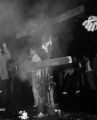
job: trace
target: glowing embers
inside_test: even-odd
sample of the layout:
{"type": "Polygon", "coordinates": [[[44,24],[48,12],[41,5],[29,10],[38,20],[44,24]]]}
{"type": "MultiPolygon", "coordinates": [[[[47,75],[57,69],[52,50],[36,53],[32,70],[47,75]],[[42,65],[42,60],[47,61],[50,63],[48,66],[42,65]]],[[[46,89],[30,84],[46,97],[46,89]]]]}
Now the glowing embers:
{"type": "Polygon", "coordinates": [[[56,114],[61,115],[61,110],[59,109],[55,109],[55,113],[58,113],[56,114]]]}
{"type": "Polygon", "coordinates": [[[50,48],[51,48],[52,44],[52,40],[51,36],[50,36],[46,34],[46,35],[43,36],[42,40],[43,44],[42,45],[42,49],[44,49],[46,53],[48,53],[50,48]]]}
{"type": "Polygon", "coordinates": [[[0,112],[5,112],[6,110],[6,108],[0,108],[0,112]]]}
{"type": "Polygon", "coordinates": [[[26,120],[30,117],[28,117],[28,113],[24,110],[25,111],[19,111],[19,118],[22,120],[26,120]]]}

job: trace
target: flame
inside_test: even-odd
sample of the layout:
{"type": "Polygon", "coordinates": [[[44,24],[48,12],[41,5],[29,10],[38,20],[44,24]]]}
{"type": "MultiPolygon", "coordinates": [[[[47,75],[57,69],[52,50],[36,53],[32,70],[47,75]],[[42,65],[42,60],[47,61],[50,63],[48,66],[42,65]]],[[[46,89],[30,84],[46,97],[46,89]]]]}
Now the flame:
{"type": "Polygon", "coordinates": [[[24,110],[25,111],[20,111],[19,114],[19,118],[22,120],[26,120],[30,117],[28,117],[28,113],[24,110]]]}
{"type": "Polygon", "coordinates": [[[45,39],[42,45],[42,49],[44,49],[46,53],[48,53],[50,48],[52,45],[52,40],[51,36],[49,36],[49,40],[48,41],[46,40],[45,39]],[[45,42],[46,41],[48,42],[45,42]]]}

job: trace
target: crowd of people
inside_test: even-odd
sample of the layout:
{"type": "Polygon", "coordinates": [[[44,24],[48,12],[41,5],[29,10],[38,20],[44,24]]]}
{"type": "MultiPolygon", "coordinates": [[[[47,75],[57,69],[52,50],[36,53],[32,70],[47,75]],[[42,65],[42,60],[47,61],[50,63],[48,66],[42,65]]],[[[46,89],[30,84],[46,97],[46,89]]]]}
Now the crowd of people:
{"type": "MultiPolygon", "coordinates": [[[[83,56],[83,57],[80,58],[76,57],[72,57],[73,63],[72,61],[72,66],[65,68],[65,65],[62,70],[58,71],[58,73],[56,76],[58,75],[57,80],[53,73],[54,72],[54,68],[50,75],[49,69],[51,72],[50,68],[35,69],[31,69],[31,66],[33,62],[41,61],[41,59],[34,50],[30,49],[29,53],[26,59],[21,64],[21,66],[17,66],[17,63],[15,66],[15,62],[12,60],[11,55],[5,43],[2,44],[3,49],[1,49],[0,56],[0,80],[0,100],[1,98],[4,104],[5,104],[7,100],[8,100],[11,95],[11,98],[13,94],[16,94],[16,91],[20,93],[18,93],[21,97],[21,93],[22,93],[20,89],[21,85],[20,86],[18,82],[19,77],[22,78],[21,76],[23,76],[25,80],[30,79],[30,81],[34,99],[34,103],[33,107],[38,107],[39,113],[42,117],[45,110],[44,108],[48,106],[53,108],[53,110],[55,109],[56,89],[58,85],[58,89],[61,89],[62,94],[66,94],[64,95],[71,94],[78,94],[81,92],[86,92],[87,90],[96,91],[97,89],[97,81],[96,83],[97,75],[97,55],[96,57],[91,59],[88,57],[83,56]],[[12,65],[12,68],[8,67],[12,65]],[[10,70],[9,68],[10,68],[12,69],[10,70]],[[28,63],[29,61],[29,65],[28,63]],[[26,71],[26,75],[25,73],[26,71]]],[[[48,112],[50,111],[52,114],[54,111],[51,112],[51,108],[48,112]]]]}
{"type": "Polygon", "coordinates": [[[72,67],[65,68],[65,66],[61,71],[60,73],[59,71],[59,78],[58,76],[59,82],[58,80],[59,84],[59,88],[61,89],[63,95],[64,94],[77,94],[81,92],[82,91],[86,91],[88,90],[95,91],[97,90],[96,79],[97,79],[96,76],[96,63],[97,65],[96,60],[97,58],[96,57],[93,59],[92,60],[88,57],[79,58],[75,57],[74,59],[73,57],[73,63],[72,67]]]}
{"type": "MultiPolygon", "coordinates": [[[[6,105],[9,106],[8,104],[11,103],[12,105],[12,103],[16,104],[17,107],[17,103],[16,103],[17,97],[21,97],[18,99],[20,100],[22,95],[24,89],[22,89],[22,85],[20,84],[25,84],[23,83],[28,82],[29,86],[28,89],[30,88],[32,89],[32,93],[30,94],[33,94],[34,101],[34,103],[32,99],[32,103],[33,107],[38,108],[38,111],[39,115],[43,116],[43,113],[46,112],[50,113],[51,115],[54,111],[54,106],[53,91],[52,87],[54,83],[53,82],[52,75],[50,71],[51,71],[49,67],[43,68],[42,69],[38,68],[34,68],[32,67],[35,63],[33,62],[41,61],[41,60],[40,56],[36,53],[36,51],[31,48],[30,47],[29,51],[26,56],[24,60],[24,58],[22,58],[22,62],[18,62],[13,59],[10,52],[7,47],[5,43],[3,43],[0,50],[0,100],[2,105],[6,107],[6,105]],[[51,111],[52,109],[52,113],[51,111]],[[45,108],[47,109],[44,109],[45,108]]],[[[29,99],[29,97],[27,98],[23,98],[25,99],[29,99]]],[[[29,96],[29,91],[28,94],[27,92],[28,96],[29,96]]],[[[26,85],[27,87],[27,84],[26,85]]]]}
{"type": "MultiPolygon", "coordinates": [[[[34,104],[33,107],[38,108],[38,113],[39,116],[43,116],[46,110],[49,114],[53,114],[54,112],[55,106],[56,92],[56,88],[64,94],[66,95],[69,94],[79,94],[80,92],[93,91],[97,91],[97,55],[96,57],[91,59],[90,57],[82,56],[81,58],[76,57],[72,57],[73,62],[71,67],[65,68],[63,65],[63,68],[59,71],[58,71],[54,74],[53,74],[56,70],[53,69],[49,67],[43,68],[34,69],[32,66],[33,66],[34,62],[41,61],[42,61],[41,57],[38,55],[36,51],[31,48],[29,50],[25,59],[23,57],[23,61],[19,63],[16,61],[14,61],[9,50],[4,42],[0,47],[0,100],[2,100],[2,102],[1,103],[5,105],[7,103],[11,100],[12,102],[14,94],[19,93],[21,98],[21,90],[20,79],[23,79],[24,81],[28,80],[30,83],[33,95],[34,100],[34,104]]],[[[97,16],[93,15],[90,15],[82,24],[87,31],[91,31],[92,32],[97,30],[97,16]]],[[[49,53],[50,48],[52,44],[51,38],[48,38],[51,40],[42,45],[42,47],[46,53],[47,57],[47,59],[50,59],[51,50],[49,53]]]]}

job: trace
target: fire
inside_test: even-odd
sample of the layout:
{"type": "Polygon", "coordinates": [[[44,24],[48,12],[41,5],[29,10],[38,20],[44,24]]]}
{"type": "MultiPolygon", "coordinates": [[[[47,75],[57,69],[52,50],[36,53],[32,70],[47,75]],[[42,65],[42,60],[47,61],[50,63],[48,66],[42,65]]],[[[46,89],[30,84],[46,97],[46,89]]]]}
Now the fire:
{"type": "Polygon", "coordinates": [[[30,117],[28,117],[28,113],[24,110],[25,111],[19,111],[19,118],[22,120],[26,120],[30,117]]]}
{"type": "Polygon", "coordinates": [[[47,54],[48,53],[50,48],[52,45],[52,40],[51,35],[50,37],[49,35],[47,39],[47,36],[45,36],[43,38],[42,50],[43,48],[47,54]],[[48,41],[46,40],[48,39],[48,41]]]}

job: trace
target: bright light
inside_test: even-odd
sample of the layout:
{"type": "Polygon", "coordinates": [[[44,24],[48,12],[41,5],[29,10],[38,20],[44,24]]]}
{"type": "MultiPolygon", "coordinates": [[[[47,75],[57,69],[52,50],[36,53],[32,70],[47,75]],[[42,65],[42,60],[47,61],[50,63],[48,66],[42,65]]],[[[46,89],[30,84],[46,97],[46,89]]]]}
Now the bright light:
{"type": "Polygon", "coordinates": [[[51,35],[50,37],[49,35],[49,40],[47,41],[46,39],[42,45],[42,49],[44,49],[47,54],[49,50],[49,49],[52,45],[51,35]],[[46,41],[48,42],[45,42],[46,41]]]}
{"type": "Polygon", "coordinates": [[[19,118],[22,120],[26,120],[30,117],[28,117],[28,113],[25,111],[20,111],[19,114],[20,114],[19,118]]]}
{"type": "Polygon", "coordinates": [[[71,56],[67,56],[68,60],[69,58],[69,63],[72,63],[72,57],[71,56]]]}

